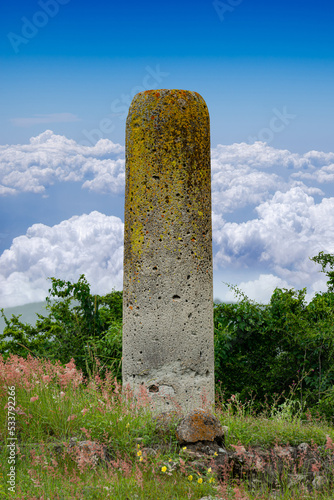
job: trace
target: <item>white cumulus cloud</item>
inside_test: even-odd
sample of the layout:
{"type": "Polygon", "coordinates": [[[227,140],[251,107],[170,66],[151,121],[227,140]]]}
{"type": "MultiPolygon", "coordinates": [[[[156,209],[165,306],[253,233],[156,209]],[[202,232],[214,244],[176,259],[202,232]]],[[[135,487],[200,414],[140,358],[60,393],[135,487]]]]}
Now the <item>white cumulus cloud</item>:
{"type": "Polygon", "coordinates": [[[255,265],[262,265],[272,270],[279,279],[286,280],[293,286],[298,288],[311,285],[319,279],[318,268],[309,258],[315,256],[322,250],[326,253],[334,253],[334,198],[323,198],[320,203],[316,203],[313,197],[307,194],[299,187],[293,187],[285,193],[278,191],[268,200],[255,207],[259,217],[240,223],[225,223],[221,217],[216,216],[216,226],[213,232],[213,237],[218,249],[215,255],[215,267],[232,265],[250,268],[255,265]]]}
{"type": "MultiPolygon", "coordinates": [[[[247,281],[243,281],[239,283],[237,288],[242,292],[249,298],[259,303],[267,303],[273,292],[276,288],[290,288],[288,282],[287,282],[272,274],[260,274],[259,278],[253,280],[247,281]]],[[[223,300],[227,302],[233,302],[236,300],[236,296],[233,290],[229,289],[224,295],[223,300]]]]}
{"type": "Polygon", "coordinates": [[[93,293],[104,294],[110,292],[113,288],[122,289],[123,264],[123,223],[119,218],[102,214],[95,211],[87,215],[75,216],[52,227],[42,224],[35,224],[29,228],[26,234],[14,239],[11,247],[0,256],[0,307],[9,307],[44,300],[50,287],[50,283],[46,278],[53,277],[68,280],[77,280],[81,274],[85,274],[93,293]]]}
{"type": "Polygon", "coordinates": [[[307,193],[322,195],[322,190],[318,187],[310,186],[295,178],[292,174],[301,171],[305,173],[333,161],[331,154],[327,155],[323,153],[314,151],[310,154],[301,155],[285,150],[278,150],[261,141],[252,144],[238,143],[230,145],[219,145],[211,151],[212,167],[212,199],[214,212],[218,214],[228,213],[240,208],[250,205],[255,206],[272,196],[277,190],[286,191],[292,187],[298,186],[307,193]]]}
{"type": "Polygon", "coordinates": [[[84,188],[115,193],[121,193],[124,189],[124,147],[107,139],[101,139],[93,146],[83,146],[72,140],[60,135],[55,135],[52,131],[48,130],[43,133],[30,139],[30,143],[23,145],[10,145],[0,146],[0,195],[10,195],[22,192],[29,192],[40,193],[44,192],[46,187],[57,182],[75,181],[81,182],[84,188]]]}
{"type": "MultiPolygon", "coordinates": [[[[326,276],[319,274],[319,267],[309,259],[321,250],[334,254],[334,198],[326,197],[318,183],[332,181],[334,154],[313,151],[303,154],[292,153],[287,150],[278,150],[262,142],[257,142],[251,145],[244,143],[218,146],[212,150],[212,184],[214,267],[217,273],[234,269],[239,273],[243,269],[246,274],[254,269],[262,269],[261,278],[241,281],[247,292],[257,300],[270,297],[269,287],[262,287],[263,283],[271,280],[281,286],[300,288],[308,287],[311,293],[325,289],[326,276]],[[233,213],[241,208],[243,217],[241,221],[233,221],[233,213]],[[231,214],[227,222],[227,214],[231,214]]],[[[225,299],[231,300],[230,294],[225,299]]]]}

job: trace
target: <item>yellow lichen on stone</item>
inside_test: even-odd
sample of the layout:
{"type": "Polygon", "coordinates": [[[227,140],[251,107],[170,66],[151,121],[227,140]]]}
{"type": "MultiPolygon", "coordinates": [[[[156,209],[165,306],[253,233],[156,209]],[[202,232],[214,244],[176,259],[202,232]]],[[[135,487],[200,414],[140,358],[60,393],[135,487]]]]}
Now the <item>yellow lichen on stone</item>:
{"type": "Polygon", "coordinates": [[[124,250],[132,253],[132,259],[137,260],[136,255],[141,258],[143,251],[149,253],[152,239],[151,230],[144,249],[141,243],[155,220],[156,231],[171,250],[179,233],[183,233],[186,226],[191,226],[191,233],[195,232],[198,237],[197,259],[203,259],[201,235],[209,230],[203,223],[202,215],[204,210],[211,209],[209,117],[206,105],[201,96],[194,92],[179,90],[165,90],[140,92],[135,96],[131,105],[127,121],[126,154],[127,185],[126,190],[126,232],[136,223],[141,222],[143,234],[138,231],[139,226],[134,230],[131,239],[131,248],[124,250]],[[172,235],[170,228],[173,224],[172,235]]]}
{"type": "Polygon", "coordinates": [[[142,252],[142,244],[144,240],[143,227],[141,223],[139,222],[134,222],[132,226],[131,237],[131,245],[133,249],[134,252],[138,252],[139,256],[142,252]]]}

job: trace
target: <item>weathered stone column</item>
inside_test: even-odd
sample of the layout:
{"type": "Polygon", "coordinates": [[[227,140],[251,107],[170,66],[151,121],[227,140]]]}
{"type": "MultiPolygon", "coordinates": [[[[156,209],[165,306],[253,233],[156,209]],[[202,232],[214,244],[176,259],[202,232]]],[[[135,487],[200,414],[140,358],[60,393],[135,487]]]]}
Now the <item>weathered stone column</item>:
{"type": "Polygon", "coordinates": [[[123,306],[123,386],[129,385],[136,392],[142,384],[147,388],[152,399],[152,407],[159,411],[175,409],[175,401],[186,412],[201,406],[203,391],[210,403],[214,403],[214,356],[211,198],[209,114],[204,100],[197,92],[164,89],[141,92],[134,97],[128,114],[126,128],[126,173],[123,306]]]}

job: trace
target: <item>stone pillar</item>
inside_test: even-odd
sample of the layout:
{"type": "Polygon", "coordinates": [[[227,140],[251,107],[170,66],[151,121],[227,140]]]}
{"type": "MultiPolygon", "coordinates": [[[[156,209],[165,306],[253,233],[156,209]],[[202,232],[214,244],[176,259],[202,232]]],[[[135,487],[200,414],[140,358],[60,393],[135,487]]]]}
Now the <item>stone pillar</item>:
{"type": "Polygon", "coordinates": [[[210,153],[210,130],[208,109],[202,97],[197,92],[163,89],[140,92],[133,99],[126,122],[126,171],[123,306],[123,386],[129,385],[136,393],[143,384],[151,397],[152,406],[157,412],[175,409],[179,404],[185,413],[201,406],[203,392],[209,403],[214,403],[214,355],[211,198],[210,153]]]}

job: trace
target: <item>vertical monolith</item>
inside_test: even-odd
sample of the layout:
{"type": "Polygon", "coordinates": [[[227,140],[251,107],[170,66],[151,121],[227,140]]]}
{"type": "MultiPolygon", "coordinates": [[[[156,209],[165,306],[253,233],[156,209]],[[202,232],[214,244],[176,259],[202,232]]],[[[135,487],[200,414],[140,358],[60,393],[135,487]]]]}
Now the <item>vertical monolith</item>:
{"type": "Polygon", "coordinates": [[[211,197],[210,154],[210,129],[208,109],[202,97],[197,92],[161,89],[141,92],[134,97],[128,113],[126,128],[126,177],[124,255],[123,312],[123,387],[129,384],[136,395],[144,385],[151,399],[152,408],[159,412],[175,409],[179,405],[185,413],[201,406],[203,393],[210,404],[214,402],[214,356],[211,197]]]}

